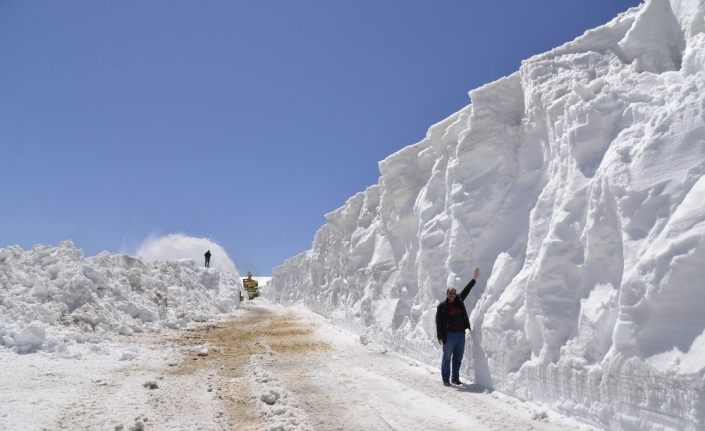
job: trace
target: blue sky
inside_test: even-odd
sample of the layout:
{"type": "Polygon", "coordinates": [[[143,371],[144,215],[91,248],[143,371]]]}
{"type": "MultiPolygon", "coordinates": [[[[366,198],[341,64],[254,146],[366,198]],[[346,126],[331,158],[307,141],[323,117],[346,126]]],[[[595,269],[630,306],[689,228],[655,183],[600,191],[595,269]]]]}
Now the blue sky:
{"type": "Polygon", "coordinates": [[[265,276],[286,259],[309,248],[325,214],[342,205],[347,198],[379,180],[378,161],[423,138],[428,127],[470,103],[467,91],[515,71],[523,59],[568,41],[641,2],[628,0],[442,1],[361,0],[351,1],[224,1],[132,0],[36,1],[0,0],[0,247],[17,244],[24,248],[71,239],[90,256],[101,251],[133,251],[149,235],[179,232],[216,241],[226,249],[240,270],[265,276]]]}

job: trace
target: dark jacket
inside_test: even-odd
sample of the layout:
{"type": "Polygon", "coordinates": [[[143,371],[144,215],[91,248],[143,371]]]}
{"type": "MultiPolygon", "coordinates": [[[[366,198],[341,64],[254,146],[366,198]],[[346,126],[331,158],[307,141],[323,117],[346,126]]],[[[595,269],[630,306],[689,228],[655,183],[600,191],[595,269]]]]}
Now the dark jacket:
{"type": "MultiPolygon", "coordinates": [[[[439,304],[437,308],[436,320],[437,338],[445,342],[448,330],[448,298],[439,304]]],[[[465,324],[465,328],[470,329],[469,318],[465,306],[463,302],[470,292],[471,288],[475,285],[476,280],[472,279],[455,299],[455,303],[462,308],[463,318],[465,324]]]]}

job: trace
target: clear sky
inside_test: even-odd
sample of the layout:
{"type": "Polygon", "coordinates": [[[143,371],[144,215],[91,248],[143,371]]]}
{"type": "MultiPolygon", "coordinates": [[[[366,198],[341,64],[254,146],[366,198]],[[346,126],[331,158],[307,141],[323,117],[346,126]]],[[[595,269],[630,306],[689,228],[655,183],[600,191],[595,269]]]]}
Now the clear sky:
{"type": "Polygon", "coordinates": [[[265,276],[286,259],[309,248],[325,214],[341,206],[347,198],[378,181],[378,161],[423,138],[428,127],[470,103],[467,91],[518,70],[521,60],[568,41],[641,2],[634,0],[445,0],[441,1],[229,0],[80,0],[0,0],[0,247],[17,244],[24,248],[70,239],[90,256],[101,251],[133,252],[148,235],[177,233],[210,238],[226,248],[240,270],[265,276]]]}

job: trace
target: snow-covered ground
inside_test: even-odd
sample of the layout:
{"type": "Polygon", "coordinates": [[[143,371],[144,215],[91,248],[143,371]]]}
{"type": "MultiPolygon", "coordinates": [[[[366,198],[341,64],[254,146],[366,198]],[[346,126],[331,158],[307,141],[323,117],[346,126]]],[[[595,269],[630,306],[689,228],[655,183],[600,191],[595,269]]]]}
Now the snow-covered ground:
{"type": "Polygon", "coordinates": [[[705,429],[705,118],[705,0],[649,0],[571,42],[524,61],[517,72],[470,92],[471,104],[430,128],[425,139],[382,160],[379,183],[350,198],[342,207],[330,213],[313,240],[312,248],[276,268],[266,294],[277,302],[301,304],[378,343],[432,365],[438,363],[441,354],[435,340],[435,305],[444,298],[446,287],[460,288],[470,279],[473,268],[480,265],[483,275],[467,301],[474,330],[466,348],[469,358],[462,374],[475,382],[521,399],[535,401],[614,430],[705,429]]]}
{"type": "Polygon", "coordinates": [[[227,429],[225,409],[207,390],[213,378],[206,372],[187,375],[175,375],[169,371],[182,361],[185,350],[166,344],[166,334],[139,334],[127,340],[104,342],[103,352],[84,354],[80,359],[63,357],[54,353],[40,352],[32,354],[19,355],[6,349],[0,349],[0,380],[2,387],[0,394],[0,430],[138,430],[140,422],[147,429],[185,429],[218,430],[227,429]],[[168,388],[160,391],[150,389],[148,383],[156,383],[157,387],[168,388]]]}
{"type": "MultiPolygon", "coordinates": [[[[434,429],[457,430],[588,430],[592,428],[533,404],[519,401],[498,393],[487,392],[480,386],[471,384],[449,387],[442,386],[439,369],[389,351],[382,346],[334,326],[330,322],[302,309],[278,308],[265,304],[264,309],[272,315],[271,319],[285,318],[293,328],[312,328],[317,344],[301,351],[299,357],[282,354],[281,343],[273,340],[273,354],[256,355],[252,366],[258,376],[265,376],[260,386],[261,392],[273,391],[287,395],[311,428],[315,429],[370,430],[382,429],[403,430],[425,430],[434,429]]],[[[298,338],[291,346],[306,346],[298,338]]],[[[261,405],[266,412],[271,406],[261,405]]]]}
{"type": "MultiPolygon", "coordinates": [[[[153,262],[130,256],[104,253],[88,258],[68,240],[55,247],[38,245],[27,251],[16,246],[0,249],[0,408],[0,429],[110,429],[123,423],[133,427],[152,419],[164,424],[178,423],[177,429],[223,429],[216,403],[202,399],[206,395],[192,390],[207,385],[209,375],[197,374],[178,379],[164,374],[162,369],[179,362],[184,350],[158,341],[164,338],[161,333],[187,328],[198,322],[229,316],[239,308],[242,285],[237,274],[199,267],[191,259],[163,262],[153,262]],[[155,374],[171,385],[172,391],[158,399],[141,385],[156,378],[155,374]],[[114,400],[114,404],[103,404],[106,399],[114,400]]],[[[222,262],[228,258],[224,251],[218,254],[222,262]]],[[[184,236],[174,237],[183,245],[184,236]]]]}
{"type": "Polygon", "coordinates": [[[118,337],[104,343],[112,349],[134,352],[127,361],[105,353],[86,354],[80,359],[62,357],[54,353],[17,354],[8,349],[0,350],[2,390],[0,394],[0,429],[46,430],[183,430],[187,429],[214,430],[369,430],[380,429],[403,430],[539,430],[556,431],[568,429],[589,431],[594,429],[532,403],[523,402],[472,384],[449,387],[441,385],[439,370],[393,352],[332,325],[320,316],[303,309],[285,308],[257,300],[239,309],[231,319],[197,323],[188,330],[173,330],[118,337]]]}

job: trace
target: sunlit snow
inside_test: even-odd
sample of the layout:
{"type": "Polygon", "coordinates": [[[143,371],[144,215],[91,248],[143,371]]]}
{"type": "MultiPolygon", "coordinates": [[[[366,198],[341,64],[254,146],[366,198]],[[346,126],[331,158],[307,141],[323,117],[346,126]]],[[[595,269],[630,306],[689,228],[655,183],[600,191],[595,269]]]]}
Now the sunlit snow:
{"type": "MultiPolygon", "coordinates": [[[[381,346],[437,368],[441,357],[435,334],[435,309],[448,287],[462,288],[479,265],[482,276],[466,301],[472,324],[462,374],[464,379],[513,397],[542,405],[607,429],[624,430],[704,429],[705,425],[705,91],[705,0],[650,0],[569,43],[524,61],[517,72],[469,92],[471,104],[430,128],[425,139],[380,161],[380,180],[331,213],[314,237],[311,249],[289,259],[269,277],[259,277],[264,296],[281,303],[303,305],[358,335],[363,345],[381,346]]],[[[225,250],[212,240],[176,234],[146,239],[133,256],[104,253],[88,258],[71,241],[24,250],[16,245],[0,249],[0,350],[6,376],[15,373],[15,381],[3,381],[8,406],[0,416],[0,425],[43,427],[79,396],[76,386],[105,383],[101,380],[86,382],[85,375],[106,377],[122,363],[141,359],[154,366],[181,353],[165,348],[163,352],[128,346],[136,333],[153,334],[238,312],[242,290],[241,275],[225,250]],[[203,252],[211,251],[213,268],[203,268],[203,252]],[[41,385],[49,380],[67,389],[41,385]],[[32,406],[20,401],[35,396],[32,406]]],[[[170,395],[173,402],[210,405],[208,426],[215,430],[225,420],[202,391],[184,399],[192,384],[210,384],[211,375],[198,375],[179,381],[183,392],[170,395]]],[[[288,390],[272,384],[262,361],[249,363],[262,404],[288,396],[288,390]]],[[[370,398],[385,400],[397,385],[370,389],[370,398]]],[[[152,371],[147,368],[124,379],[141,386],[152,371]]],[[[375,382],[377,377],[351,369],[352,382],[375,382]]],[[[305,414],[282,402],[296,423],[306,423],[305,414]]],[[[143,390],[130,408],[149,403],[143,390]]],[[[198,409],[193,409],[189,425],[201,421],[198,409]]],[[[198,345],[195,351],[208,356],[209,345],[198,345]]],[[[399,413],[393,423],[412,421],[399,413]]],[[[133,421],[148,421],[142,414],[133,421]]]]}
{"type": "Polygon", "coordinates": [[[183,328],[191,321],[203,321],[218,314],[231,313],[239,306],[242,284],[235,274],[200,267],[190,259],[150,263],[131,256],[102,253],[93,257],[86,257],[69,240],[56,247],[36,246],[28,251],[15,246],[0,250],[0,344],[19,353],[30,353],[38,351],[55,352],[64,357],[79,357],[87,351],[101,351],[101,341],[112,333],[126,335],[142,332],[152,332],[167,328],[183,328]]]}
{"type": "Polygon", "coordinates": [[[434,328],[435,303],[444,298],[446,287],[462,287],[478,265],[484,274],[468,299],[473,333],[468,342],[463,374],[482,384],[523,399],[539,400],[564,412],[613,429],[703,429],[705,352],[705,179],[705,1],[651,0],[569,43],[524,61],[517,72],[470,92],[471,104],[430,128],[426,138],[380,162],[381,179],[328,215],[310,250],[292,258],[275,270],[267,295],[284,303],[300,303],[367,337],[430,364],[438,364],[441,355],[434,328]]]}

